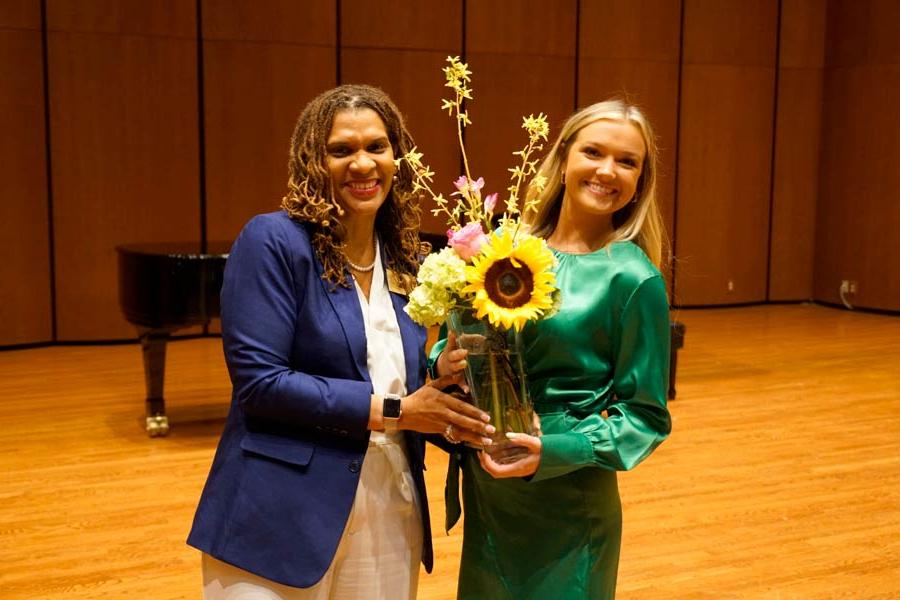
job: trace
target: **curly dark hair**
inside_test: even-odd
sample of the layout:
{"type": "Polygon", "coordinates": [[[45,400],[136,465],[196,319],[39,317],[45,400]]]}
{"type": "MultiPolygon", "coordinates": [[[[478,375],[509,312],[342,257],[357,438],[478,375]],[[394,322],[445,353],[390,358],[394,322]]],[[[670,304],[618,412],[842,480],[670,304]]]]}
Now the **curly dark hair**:
{"type": "MultiPolygon", "coordinates": [[[[341,212],[334,193],[331,176],[326,166],[326,147],[336,113],[342,110],[368,108],[376,112],[384,122],[395,158],[401,157],[414,147],[413,139],[407,130],[401,113],[386,93],[373,86],[346,84],[324,92],[309,102],[298,118],[291,141],[289,168],[288,192],[281,205],[291,218],[306,225],[318,258],[324,267],[322,278],[335,286],[349,287],[346,276],[347,260],[344,254],[346,231],[338,218],[341,212]]],[[[411,290],[418,269],[421,250],[419,231],[421,210],[418,196],[412,193],[414,172],[404,160],[399,166],[387,197],[376,216],[375,228],[384,249],[387,266],[401,275],[400,280],[411,290]]]]}

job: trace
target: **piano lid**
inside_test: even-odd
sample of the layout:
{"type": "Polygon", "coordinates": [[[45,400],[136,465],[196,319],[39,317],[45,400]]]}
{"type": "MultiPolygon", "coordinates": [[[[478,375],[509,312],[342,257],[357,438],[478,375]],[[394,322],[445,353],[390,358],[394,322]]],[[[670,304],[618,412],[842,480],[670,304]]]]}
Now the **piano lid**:
{"type": "Polygon", "coordinates": [[[220,316],[219,297],[225,265],[231,242],[208,242],[207,252],[202,252],[199,242],[165,242],[128,244],[117,246],[119,279],[119,302],[126,320],[139,327],[170,330],[206,323],[213,317],[220,316]]]}

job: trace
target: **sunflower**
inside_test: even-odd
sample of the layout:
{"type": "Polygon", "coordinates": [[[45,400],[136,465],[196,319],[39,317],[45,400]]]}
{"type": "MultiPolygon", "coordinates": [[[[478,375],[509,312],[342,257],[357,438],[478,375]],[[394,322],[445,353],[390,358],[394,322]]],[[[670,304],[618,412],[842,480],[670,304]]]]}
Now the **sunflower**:
{"type": "Polygon", "coordinates": [[[472,265],[465,268],[468,284],[461,292],[467,295],[474,294],[472,304],[478,318],[487,317],[492,326],[521,330],[527,321],[536,319],[553,307],[553,295],[555,291],[555,276],[551,269],[554,264],[554,257],[541,239],[521,232],[514,243],[512,233],[501,231],[492,234],[488,243],[482,245],[479,254],[472,258],[472,265]]]}

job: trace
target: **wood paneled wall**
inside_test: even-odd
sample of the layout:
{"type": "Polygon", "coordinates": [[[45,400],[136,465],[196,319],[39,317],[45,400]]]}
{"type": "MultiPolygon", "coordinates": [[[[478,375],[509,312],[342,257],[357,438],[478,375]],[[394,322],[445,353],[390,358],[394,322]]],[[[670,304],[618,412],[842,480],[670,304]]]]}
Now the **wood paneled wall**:
{"type": "Polygon", "coordinates": [[[826,18],[822,0],[782,0],[781,9],[778,69],[778,81],[771,222],[771,245],[769,251],[769,299],[774,301],[807,300],[813,296],[813,276],[816,202],[819,195],[819,169],[820,135],[826,18]]]}
{"type": "MultiPolygon", "coordinates": [[[[416,0],[386,0],[379,2],[360,0],[341,0],[341,35],[340,70],[342,82],[376,85],[388,93],[405,116],[407,126],[424,156],[422,160],[435,171],[434,189],[447,195],[453,191],[452,182],[459,172],[460,157],[454,121],[440,111],[440,98],[450,98],[441,71],[448,55],[462,55],[463,30],[462,15],[463,4],[457,0],[434,0],[427,2],[416,0]]],[[[423,204],[422,230],[442,234],[446,229],[444,216],[432,216],[430,203],[423,204]]]]}
{"type": "Polygon", "coordinates": [[[52,341],[51,274],[46,171],[45,116],[41,12],[39,3],[29,0],[11,0],[0,4],[0,72],[4,73],[0,87],[0,212],[0,237],[3,241],[4,254],[0,262],[0,344],[19,344],[52,341]]]}
{"type": "MultiPolygon", "coordinates": [[[[675,177],[679,97],[679,79],[681,51],[681,0],[642,0],[626,3],[613,1],[582,2],[579,24],[578,106],[584,106],[615,96],[621,96],[641,107],[654,127],[660,154],[659,160],[658,195],[667,231],[674,232],[675,216],[675,177]]],[[[671,273],[666,273],[667,282],[671,284],[671,273]]]]}
{"type": "Polygon", "coordinates": [[[834,303],[840,302],[839,289],[843,280],[857,281],[857,293],[847,298],[853,305],[900,311],[900,168],[900,114],[897,109],[900,98],[900,36],[896,27],[900,20],[900,3],[884,0],[831,0],[829,6],[822,131],[822,147],[816,247],[815,298],[834,303]]]}
{"type": "MultiPolygon", "coordinates": [[[[550,116],[552,136],[574,108],[620,94],[642,105],[655,125],[661,149],[660,199],[675,250],[673,302],[682,306],[815,299],[834,302],[842,278],[858,282],[857,305],[900,310],[900,260],[893,233],[900,225],[897,118],[900,78],[897,4],[886,0],[638,0],[626,3],[608,0],[459,0],[363,2],[359,0],[159,0],[47,0],[43,30],[40,0],[10,0],[0,5],[0,61],[9,75],[0,82],[0,165],[0,233],[11,250],[0,264],[0,346],[40,342],[132,338],[118,307],[115,245],[128,242],[232,239],[250,215],[276,209],[284,193],[289,139],[298,114],[309,98],[339,82],[369,83],[385,88],[403,111],[425,159],[437,173],[436,188],[446,193],[461,169],[454,124],[439,108],[446,91],[440,71],[447,55],[463,55],[473,71],[472,127],[465,132],[474,176],[485,176],[488,191],[503,191],[514,152],[525,143],[520,117],[542,111],[550,116]]],[[[425,208],[424,231],[442,233],[445,223],[425,208]]]]}
{"type": "Polygon", "coordinates": [[[522,116],[544,112],[550,124],[550,143],[558,131],[560,125],[575,107],[575,96],[577,4],[574,0],[559,0],[550,7],[542,0],[493,0],[488,2],[472,1],[467,3],[466,24],[466,57],[473,73],[474,100],[468,110],[473,124],[465,132],[472,177],[484,176],[486,193],[499,192],[502,198],[511,181],[508,169],[518,162],[512,153],[522,149],[527,143],[527,135],[522,128],[522,116]]]}
{"type": "Polygon", "coordinates": [[[778,0],[747,2],[740,0],[684,0],[684,10],[678,176],[678,210],[675,238],[676,256],[674,302],[685,305],[757,302],[766,300],[768,247],[778,8],[778,0]]]}
{"type": "Polygon", "coordinates": [[[173,240],[200,241],[196,5],[180,0],[152,2],[109,0],[47,0],[48,59],[57,321],[58,340],[83,340],[133,337],[133,330],[122,317],[118,305],[116,247],[117,243],[173,240]]]}
{"type": "Polygon", "coordinates": [[[286,168],[292,131],[303,106],[316,95],[336,84],[336,13],[334,0],[271,0],[263,3],[250,0],[202,0],[204,138],[207,236],[211,240],[233,240],[246,221],[255,214],[277,210],[286,191],[286,168]]]}

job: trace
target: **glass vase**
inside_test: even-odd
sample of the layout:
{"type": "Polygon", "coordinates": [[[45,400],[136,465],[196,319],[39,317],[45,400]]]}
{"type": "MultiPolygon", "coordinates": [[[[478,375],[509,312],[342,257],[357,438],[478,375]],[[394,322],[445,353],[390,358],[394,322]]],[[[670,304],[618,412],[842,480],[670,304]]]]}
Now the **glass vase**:
{"type": "Polygon", "coordinates": [[[455,310],[450,313],[447,323],[449,330],[456,334],[458,346],[468,350],[467,363],[465,374],[473,404],[491,415],[491,423],[496,429],[491,446],[483,448],[496,462],[503,463],[515,462],[528,452],[520,446],[512,445],[506,436],[507,432],[533,434],[533,412],[527,388],[523,357],[521,335],[516,331],[495,328],[484,320],[477,319],[471,310],[455,310]]]}

